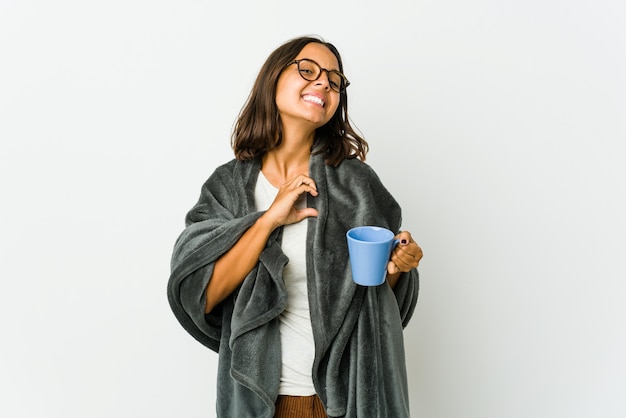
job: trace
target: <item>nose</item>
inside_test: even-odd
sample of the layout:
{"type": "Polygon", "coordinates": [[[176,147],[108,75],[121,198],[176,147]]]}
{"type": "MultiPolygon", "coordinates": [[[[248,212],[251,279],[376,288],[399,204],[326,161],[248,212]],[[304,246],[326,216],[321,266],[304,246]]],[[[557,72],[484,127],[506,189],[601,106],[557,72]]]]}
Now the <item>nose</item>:
{"type": "Polygon", "coordinates": [[[321,85],[323,86],[325,90],[330,90],[330,87],[329,74],[327,70],[322,69],[322,70],[319,77],[315,82],[316,85],[321,85]]]}

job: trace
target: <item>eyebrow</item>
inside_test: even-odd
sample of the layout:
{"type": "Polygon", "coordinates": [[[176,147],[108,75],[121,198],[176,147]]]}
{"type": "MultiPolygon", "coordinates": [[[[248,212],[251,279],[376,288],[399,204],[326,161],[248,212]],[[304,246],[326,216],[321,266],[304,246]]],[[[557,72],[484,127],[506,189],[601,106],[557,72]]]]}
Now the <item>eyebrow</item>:
{"type": "Polygon", "coordinates": [[[335,71],[341,73],[341,70],[337,68],[326,68],[322,66],[319,62],[311,58],[305,57],[300,58],[296,57],[295,60],[299,60],[304,59],[309,60],[314,62],[322,68],[322,69],[330,71],[335,71]]]}

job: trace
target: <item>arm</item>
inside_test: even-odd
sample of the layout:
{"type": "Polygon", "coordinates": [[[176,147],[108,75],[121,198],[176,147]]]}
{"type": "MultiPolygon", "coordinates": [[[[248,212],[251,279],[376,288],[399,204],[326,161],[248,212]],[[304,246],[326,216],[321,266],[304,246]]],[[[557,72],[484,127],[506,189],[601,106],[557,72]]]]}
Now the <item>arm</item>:
{"type": "Polygon", "coordinates": [[[206,291],[206,300],[205,313],[211,312],[215,306],[221,302],[236,289],[258,261],[260,255],[265,246],[270,235],[275,228],[262,216],[244,233],[234,246],[216,261],[211,279],[208,284],[206,291]]]}
{"type": "Polygon", "coordinates": [[[318,195],[315,182],[307,176],[300,175],[281,186],[274,201],[270,207],[240,238],[233,246],[216,261],[212,276],[207,285],[205,313],[210,312],[239,286],[257,263],[271,233],[280,226],[298,222],[310,216],[317,216],[317,210],[310,208],[305,208],[297,211],[294,206],[299,196],[303,193],[310,193],[314,196],[318,195]]]}

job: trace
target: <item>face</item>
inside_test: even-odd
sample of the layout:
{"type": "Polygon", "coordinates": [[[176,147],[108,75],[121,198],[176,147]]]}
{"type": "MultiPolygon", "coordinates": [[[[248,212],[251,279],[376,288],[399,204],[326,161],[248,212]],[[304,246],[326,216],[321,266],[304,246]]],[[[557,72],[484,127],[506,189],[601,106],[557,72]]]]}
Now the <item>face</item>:
{"type": "MultiPolygon", "coordinates": [[[[340,94],[331,89],[327,74],[324,70],[316,81],[308,81],[301,77],[296,63],[285,68],[278,80],[276,95],[276,102],[283,124],[304,123],[315,129],[324,125],[331,119],[338,107],[340,99],[340,94]]],[[[316,62],[323,68],[330,70],[339,70],[338,62],[334,54],[324,45],[317,43],[309,43],[303,48],[295,59],[307,58],[316,62]]]]}

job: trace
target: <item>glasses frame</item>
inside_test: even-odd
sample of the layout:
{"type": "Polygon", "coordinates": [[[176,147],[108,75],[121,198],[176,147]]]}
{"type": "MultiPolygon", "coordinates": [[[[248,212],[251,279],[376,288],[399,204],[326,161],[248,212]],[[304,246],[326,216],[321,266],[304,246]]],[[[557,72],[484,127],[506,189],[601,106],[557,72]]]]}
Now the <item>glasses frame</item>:
{"type": "Polygon", "coordinates": [[[329,83],[330,88],[334,91],[338,93],[342,93],[346,90],[350,83],[346,76],[340,72],[336,70],[329,70],[322,67],[315,61],[311,59],[307,58],[303,58],[298,60],[294,60],[287,64],[286,68],[296,63],[299,75],[304,79],[308,81],[314,81],[318,80],[323,72],[327,72],[327,78],[332,73],[339,75],[341,77],[343,84],[343,88],[337,90],[329,83]],[[312,63],[317,66],[320,70],[316,78],[312,79],[307,78],[302,74],[302,70],[300,68],[300,62],[305,61],[312,63]]]}

